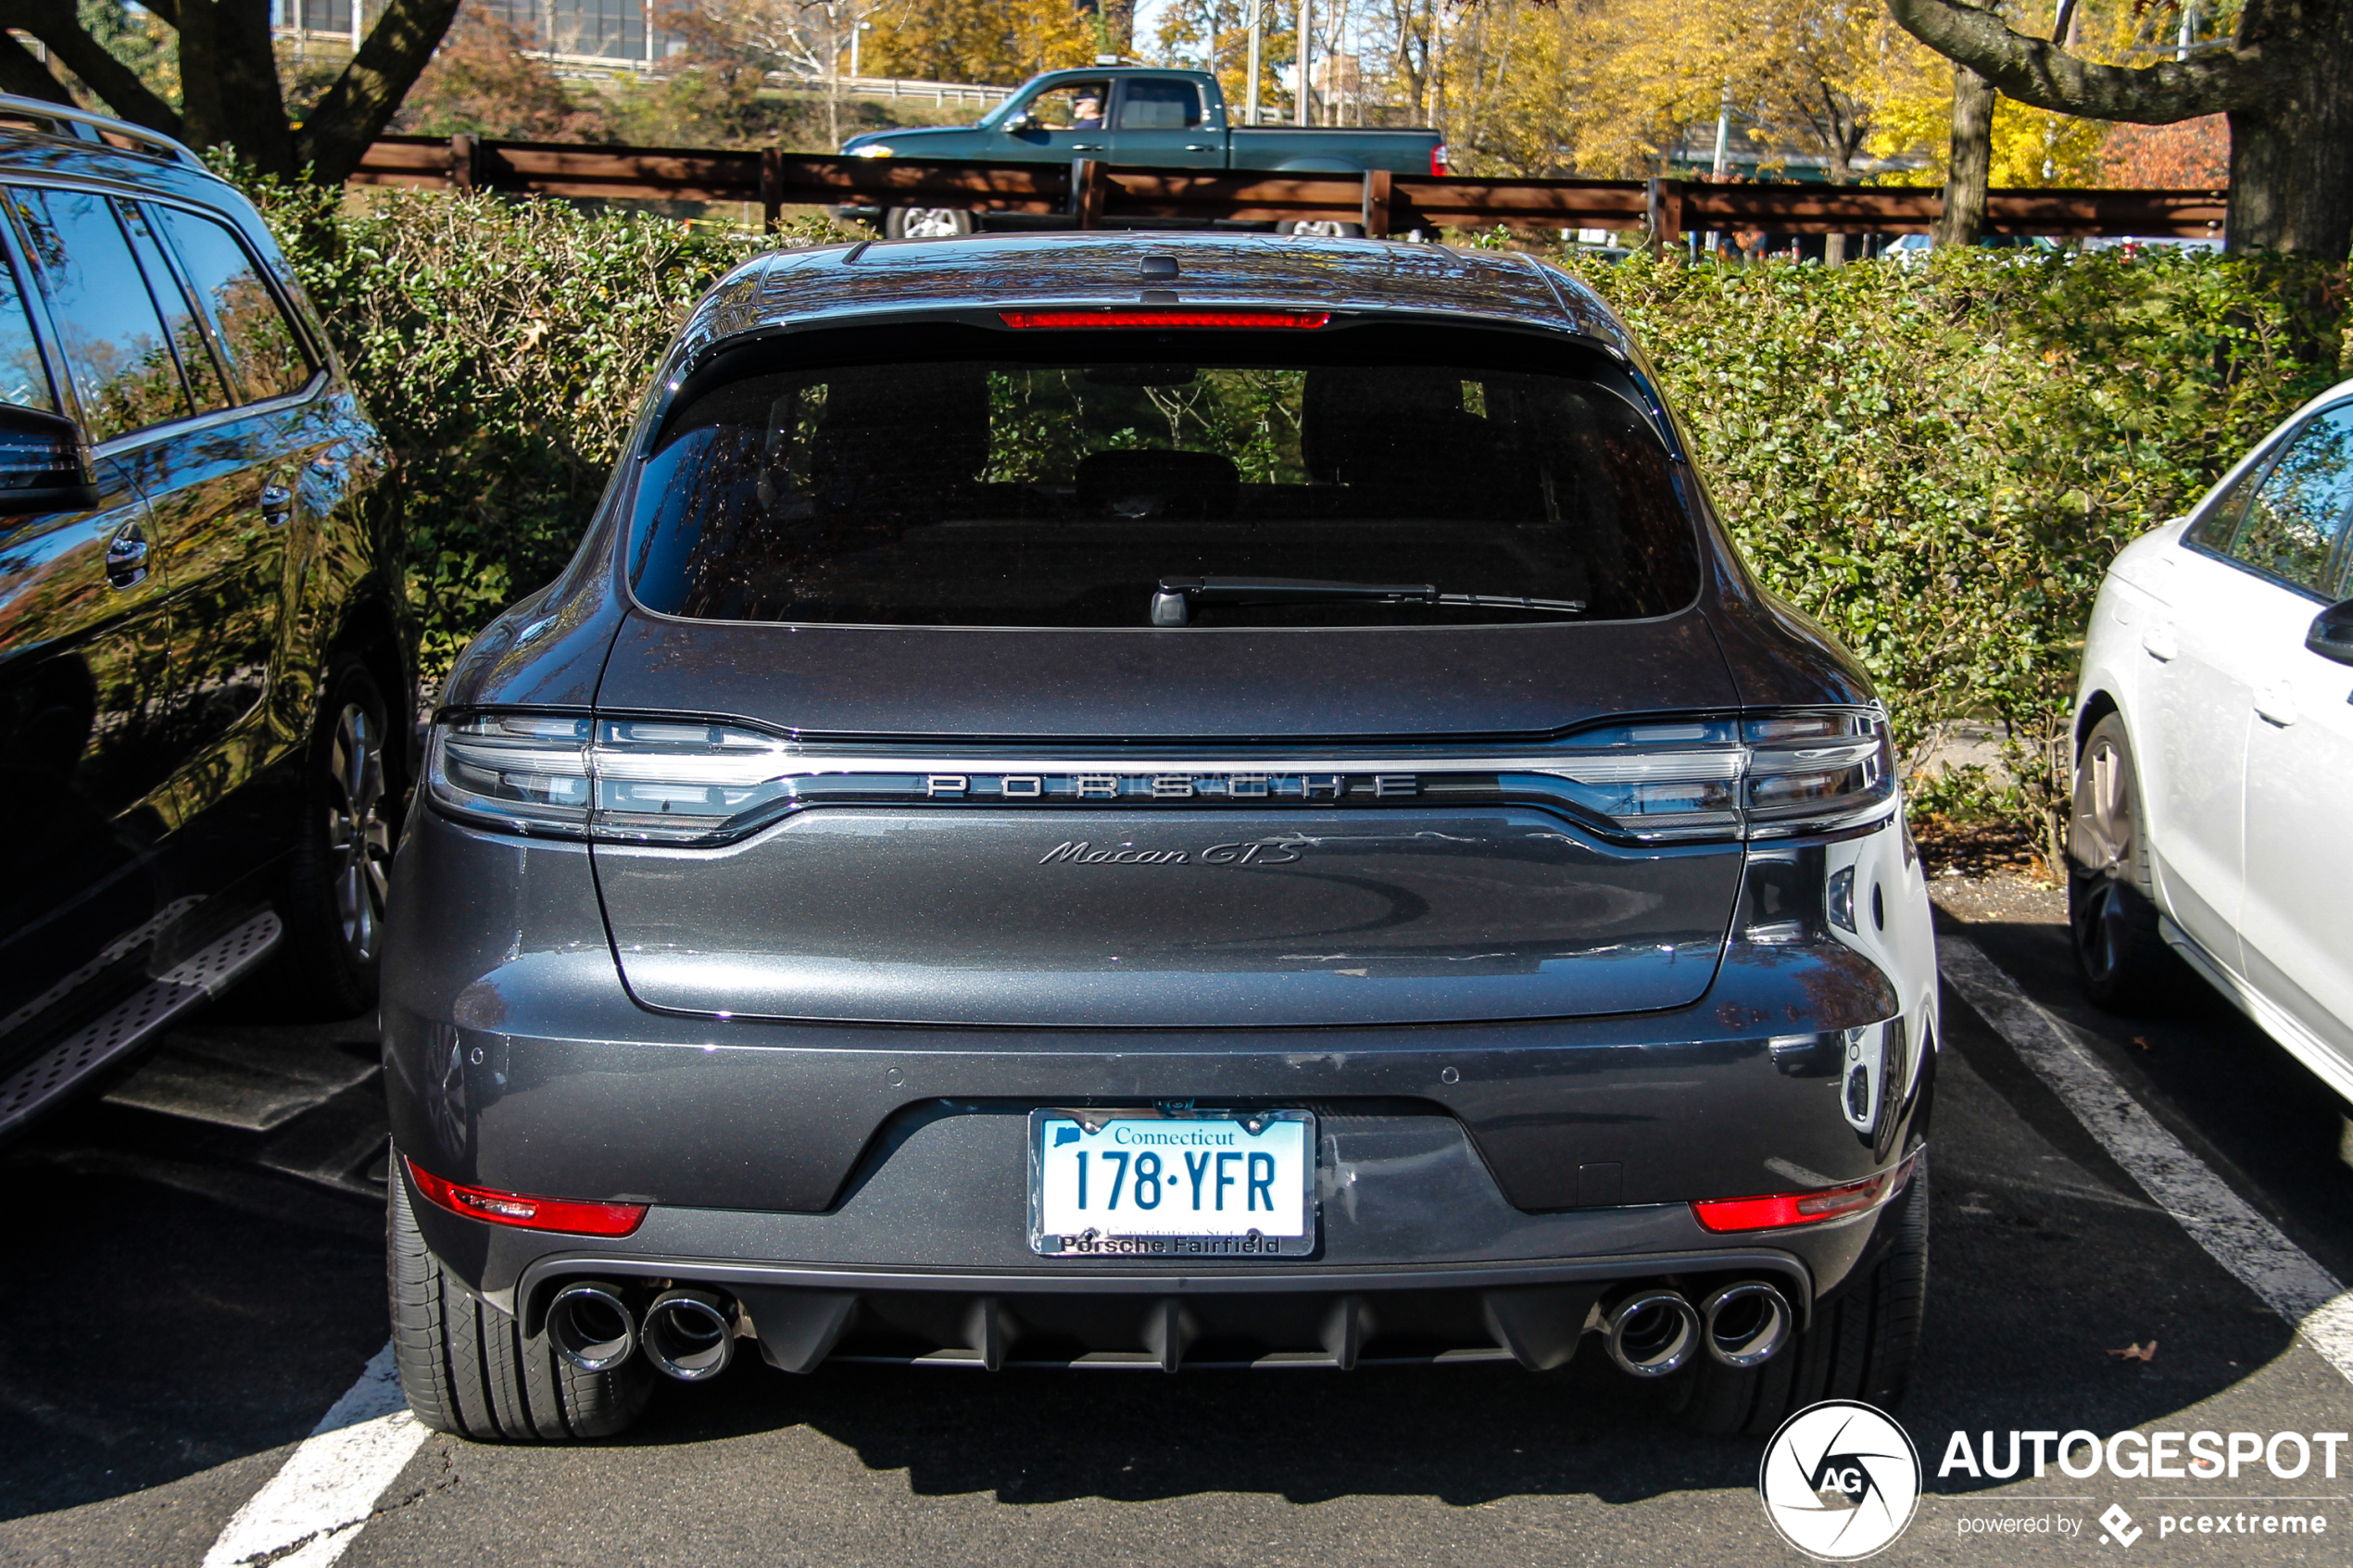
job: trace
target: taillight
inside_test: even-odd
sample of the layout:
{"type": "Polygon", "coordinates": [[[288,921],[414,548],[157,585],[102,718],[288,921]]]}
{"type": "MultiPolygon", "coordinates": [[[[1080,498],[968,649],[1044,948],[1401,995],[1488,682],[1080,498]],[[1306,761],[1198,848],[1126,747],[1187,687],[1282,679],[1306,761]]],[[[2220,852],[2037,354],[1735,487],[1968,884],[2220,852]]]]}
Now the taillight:
{"type": "Polygon", "coordinates": [[[1443,177],[1448,173],[1449,151],[1447,144],[1441,142],[1432,145],[1429,157],[1429,174],[1433,177],[1443,177]]]}
{"type": "Polygon", "coordinates": [[[1910,1174],[1913,1160],[1907,1159],[1898,1166],[1870,1180],[1807,1192],[1694,1202],[1691,1206],[1701,1226],[1717,1233],[1751,1231],[1819,1223],[1857,1214],[1881,1206],[1899,1193],[1910,1174]]]}
{"type": "Polygon", "coordinates": [[[745,726],[686,720],[618,719],[507,712],[459,714],[435,723],[427,752],[425,797],[442,813],[496,831],[608,842],[713,846],[747,835],[802,805],[923,801],[1067,802],[1243,798],[1233,780],[1256,781],[1255,799],[1355,798],[1358,789],[1387,804],[1410,797],[1507,799],[1545,803],[1608,837],[1642,843],[1759,840],[1867,826],[1894,813],[1896,790],[1885,718],[1874,709],[1782,710],[1744,718],[1658,719],[1612,725],[1505,756],[1486,747],[1460,754],[1393,751],[1358,757],[1258,755],[1198,764],[1181,759],[1061,760],[1034,754],[1012,762],[974,756],[900,756],[812,748],[745,726]]]}
{"type": "Polygon", "coordinates": [[[450,1183],[431,1173],[404,1157],[409,1172],[420,1192],[438,1207],[470,1219],[528,1229],[606,1236],[627,1236],[640,1224],[649,1206],[555,1199],[450,1183]]]}
{"type": "Polygon", "coordinates": [[[1560,756],[1531,762],[1530,775],[1568,781],[1563,794],[1629,836],[1645,841],[1743,837],[1753,840],[1829,831],[1867,823],[1893,811],[1895,787],[1888,727],[1882,715],[1866,709],[1779,712],[1747,719],[1634,724],[1590,733],[1567,743],[1560,756]]]}
{"type": "Polygon", "coordinates": [[[449,814],[504,831],[567,837],[662,843],[707,842],[749,831],[792,803],[797,779],[809,771],[777,737],[733,726],[691,721],[578,719],[520,714],[491,714],[462,717],[434,726],[426,763],[428,798],[449,814]]]}
{"type": "Polygon", "coordinates": [[[1060,329],[1105,328],[1134,329],[1202,328],[1228,329],[1318,329],[1329,323],[1330,312],[1300,310],[1167,310],[1048,309],[1000,312],[1001,319],[1008,327],[1060,329]]]}

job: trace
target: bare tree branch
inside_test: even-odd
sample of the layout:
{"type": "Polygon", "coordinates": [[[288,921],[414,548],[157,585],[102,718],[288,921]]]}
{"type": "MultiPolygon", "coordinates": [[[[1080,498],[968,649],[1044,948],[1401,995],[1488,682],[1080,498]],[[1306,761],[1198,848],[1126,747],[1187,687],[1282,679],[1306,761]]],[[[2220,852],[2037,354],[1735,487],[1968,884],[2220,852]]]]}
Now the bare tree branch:
{"type": "Polygon", "coordinates": [[[2281,90],[2291,68],[2260,43],[2249,42],[2184,60],[2164,60],[2144,69],[2107,66],[2082,61],[2049,41],[2024,35],[2009,28],[1993,12],[1949,0],[1888,0],[1890,11],[1899,24],[1928,45],[1992,82],[2003,95],[2042,109],[2094,119],[2162,124],[2259,105],[2281,90]]]}
{"type": "Polygon", "coordinates": [[[182,136],[182,118],[81,26],[70,0],[11,0],[11,24],[41,38],[60,62],[103,100],[121,119],[176,138],[182,136]]]}
{"type": "Polygon", "coordinates": [[[69,93],[39,58],[5,31],[0,31],[0,92],[75,107],[69,93]]]}
{"type": "Polygon", "coordinates": [[[295,136],[297,159],[313,167],[313,179],[327,184],[340,183],[356,169],[368,146],[383,131],[447,31],[457,12],[459,0],[392,0],[353,59],[295,136]]]}

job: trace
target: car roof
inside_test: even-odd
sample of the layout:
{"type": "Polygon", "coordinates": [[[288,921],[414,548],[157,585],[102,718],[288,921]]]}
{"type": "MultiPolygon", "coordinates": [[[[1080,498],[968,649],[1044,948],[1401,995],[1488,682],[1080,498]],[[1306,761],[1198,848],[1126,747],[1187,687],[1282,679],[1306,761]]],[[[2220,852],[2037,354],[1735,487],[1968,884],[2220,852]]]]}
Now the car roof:
{"type": "Polygon", "coordinates": [[[851,320],[1042,306],[1307,307],[1339,311],[1442,315],[1565,332],[1586,339],[1625,359],[1633,357],[1632,338],[1598,297],[1572,275],[1521,254],[1376,240],[1315,239],[1234,232],[1082,232],[883,242],[774,253],[740,268],[705,297],[682,333],[680,347],[692,361],[729,339],[851,320]],[[1142,278],[1139,264],[1144,256],[1167,257],[1176,263],[1176,277],[1142,278]]]}

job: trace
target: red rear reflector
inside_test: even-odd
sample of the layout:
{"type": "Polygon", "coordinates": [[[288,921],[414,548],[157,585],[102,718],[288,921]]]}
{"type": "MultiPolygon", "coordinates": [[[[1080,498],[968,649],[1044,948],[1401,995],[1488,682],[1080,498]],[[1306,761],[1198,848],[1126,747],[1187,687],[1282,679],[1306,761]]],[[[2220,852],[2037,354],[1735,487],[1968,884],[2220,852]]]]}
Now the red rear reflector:
{"type": "Polygon", "coordinates": [[[1730,1199],[1693,1202],[1691,1206],[1702,1227],[1712,1232],[1738,1232],[1810,1224],[1844,1217],[1871,1209],[1899,1191],[1908,1175],[1912,1162],[1908,1159],[1894,1170],[1867,1181],[1808,1192],[1730,1199]]]}
{"type": "Polygon", "coordinates": [[[647,1212],[648,1205],[572,1201],[520,1195],[454,1184],[434,1176],[403,1157],[419,1189],[437,1206],[468,1218],[530,1229],[610,1236],[627,1236],[638,1226],[647,1212]]]}
{"type": "Polygon", "coordinates": [[[1106,328],[1137,329],[1190,328],[1247,329],[1275,328],[1316,329],[1328,324],[1330,312],[1296,310],[1145,310],[1058,309],[1000,312],[1004,323],[1013,328],[1106,328]]]}

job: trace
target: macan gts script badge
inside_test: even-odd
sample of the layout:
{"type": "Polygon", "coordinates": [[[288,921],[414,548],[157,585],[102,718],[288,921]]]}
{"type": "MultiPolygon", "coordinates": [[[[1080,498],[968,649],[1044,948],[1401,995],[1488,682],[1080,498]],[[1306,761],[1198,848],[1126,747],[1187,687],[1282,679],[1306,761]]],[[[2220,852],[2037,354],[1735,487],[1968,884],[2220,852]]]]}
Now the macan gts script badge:
{"type": "Polygon", "coordinates": [[[1039,858],[1039,865],[1165,865],[1196,863],[1214,866],[1275,866],[1294,863],[1302,858],[1301,844],[1280,839],[1217,844],[1198,851],[1140,847],[1129,843],[1098,846],[1087,841],[1064,841],[1039,858]]]}

